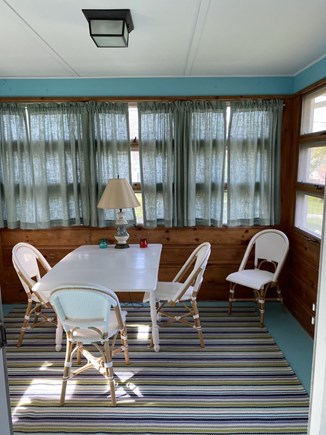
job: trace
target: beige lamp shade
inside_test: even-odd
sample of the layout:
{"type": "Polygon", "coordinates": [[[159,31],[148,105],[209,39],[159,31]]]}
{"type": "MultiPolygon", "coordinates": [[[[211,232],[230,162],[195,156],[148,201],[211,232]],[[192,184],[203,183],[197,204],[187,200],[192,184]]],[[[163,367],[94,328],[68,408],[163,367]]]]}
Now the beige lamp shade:
{"type": "Polygon", "coordinates": [[[132,208],[140,206],[140,204],[132,188],[127,179],[123,178],[118,178],[116,179],[110,179],[103,193],[97,206],[98,208],[107,209],[119,209],[132,208]]]}

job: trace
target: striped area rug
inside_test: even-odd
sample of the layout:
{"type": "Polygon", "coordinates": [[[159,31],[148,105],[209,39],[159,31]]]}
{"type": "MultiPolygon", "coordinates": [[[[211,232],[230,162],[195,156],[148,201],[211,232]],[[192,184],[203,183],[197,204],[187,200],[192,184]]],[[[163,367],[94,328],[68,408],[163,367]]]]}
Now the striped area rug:
{"type": "Polygon", "coordinates": [[[128,307],[128,334],[131,364],[126,367],[121,356],[116,357],[114,363],[117,386],[118,407],[110,407],[108,386],[104,378],[95,371],[86,372],[70,381],[68,385],[65,407],[58,406],[64,357],[64,352],[55,352],[54,347],[54,326],[36,329],[26,334],[23,347],[18,350],[16,343],[24,310],[19,308],[11,312],[6,319],[7,336],[9,345],[7,349],[9,378],[14,430],[15,434],[192,434],[306,434],[309,404],[308,395],[267,330],[259,327],[259,321],[254,307],[236,308],[232,316],[228,316],[224,307],[202,304],[200,308],[206,347],[201,350],[195,329],[174,324],[160,329],[161,350],[158,354],[148,348],[149,312],[148,307],[128,307]]]}

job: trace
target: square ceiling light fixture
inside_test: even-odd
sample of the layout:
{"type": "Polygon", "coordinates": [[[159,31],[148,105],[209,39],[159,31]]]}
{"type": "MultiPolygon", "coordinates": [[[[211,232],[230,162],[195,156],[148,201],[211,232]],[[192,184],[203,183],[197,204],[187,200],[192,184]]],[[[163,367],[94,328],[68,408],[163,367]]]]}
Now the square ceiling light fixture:
{"type": "Polygon", "coordinates": [[[130,11],[129,9],[115,9],[111,10],[89,9],[84,9],[82,10],[89,24],[90,35],[94,41],[97,47],[128,47],[129,34],[134,28],[130,11]]]}

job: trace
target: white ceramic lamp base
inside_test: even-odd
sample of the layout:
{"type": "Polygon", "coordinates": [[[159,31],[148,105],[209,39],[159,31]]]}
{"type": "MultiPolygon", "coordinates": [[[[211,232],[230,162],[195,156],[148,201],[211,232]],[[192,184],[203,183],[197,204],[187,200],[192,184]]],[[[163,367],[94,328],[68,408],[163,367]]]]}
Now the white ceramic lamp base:
{"type": "Polygon", "coordinates": [[[117,231],[114,237],[115,237],[117,243],[115,246],[116,249],[122,249],[129,248],[129,244],[127,242],[128,238],[129,240],[129,235],[126,229],[127,223],[128,223],[126,219],[125,218],[124,213],[120,208],[120,210],[117,214],[116,219],[117,231]]]}

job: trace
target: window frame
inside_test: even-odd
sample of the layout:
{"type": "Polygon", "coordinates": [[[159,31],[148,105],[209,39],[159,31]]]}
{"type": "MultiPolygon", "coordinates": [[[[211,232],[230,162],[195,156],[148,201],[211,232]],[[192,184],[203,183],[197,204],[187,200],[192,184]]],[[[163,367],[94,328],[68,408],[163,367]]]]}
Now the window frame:
{"type": "Polygon", "coordinates": [[[324,129],[314,130],[314,111],[322,108],[326,109],[326,86],[324,85],[310,92],[306,93],[302,96],[302,108],[301,115],[300,132],[300,136],[305,136],[311,134],[319,134],[326,130],[326,128],[324,129]],[[324,100],[318,102],[314,101],[316,99],[321,96],[324,97],[324,100]]]}
{"type": "MultiPolygon", "coordinates": [[[[141,205],[141,206],[135,209],[136,217],[136,222],[137,226],[143,226],[143,218],[142,195],[142,189],[140,180],[138,181],[133,180],[133,173],[131,176],[131,184],[132,188],[138,199],[141,205]]],[[[137,131],[133,131],[132,127],[129,123],[130,140],[131,166],[133,163],[132,152],[138,152],[138,163],[140,168],[139,147],[138,126],[137,131]]],[[[137,113],[137,122],[138,120],[138,115],[137,102],[131,101],[128,102],[129,122],[132,117],[130,115],[131,111],[136,109],[137,113]]]]}
{"type": "Polygon", "coordinates": [[[304,99],[307,98],[307,101],[311,101],[309,96],[317,96],[320,91],[321,94],[325,92],[325,85],[302,96],[302,104],[300,116],[300,124],[298,140],[297,165],[295,188],[295,201],[294,220],[293,225],[296,230],[320,242],[322,236],[305,228],[303,228],[297,225],[297,221],[303,221],[297,215],[297,202],[298,195],[306,195],[310,197],[318,198],[324,201],[325,188],[325,184],[314,183],[306,181],[299,181],[299,166],[302,161],[301,155],[302,157],[301,151],[306,152],[306,151],[310,144],[312,149],[320,146],[326,146],[326,130],[322,130],[317,132],[302,133],[303,116],[306,116],[307,110],[304,106],[304,99]]]}

